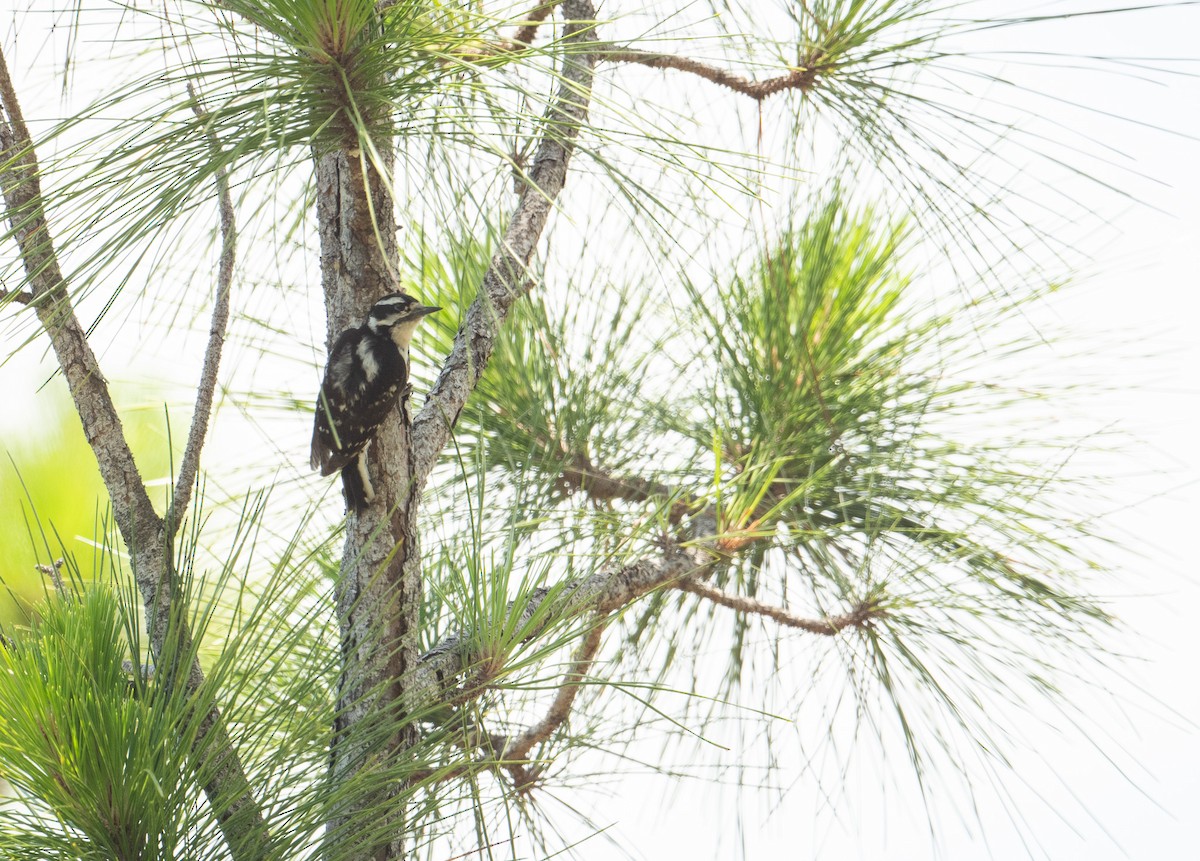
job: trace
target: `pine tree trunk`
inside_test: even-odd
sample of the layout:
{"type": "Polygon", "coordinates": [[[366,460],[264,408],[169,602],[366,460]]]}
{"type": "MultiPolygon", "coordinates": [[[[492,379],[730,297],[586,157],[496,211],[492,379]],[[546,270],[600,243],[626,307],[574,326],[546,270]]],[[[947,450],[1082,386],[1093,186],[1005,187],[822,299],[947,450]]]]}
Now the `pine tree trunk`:
{"type": "MultiPolygon", "coordinates": [[[[330,768],[333,786],[343,786],[374,763],[387,764],[411,742],[401,703],[402,680],[416,658],[416,626],[421,594],[420,556],[415,524],[418,495],[412,493],[408,411],[397,410],[393,419],[385,422],[369,449],[369,471],[377,495],[364,511],[349,514],[342,562],[337,585],[337,605],[343,660],[330,768]]],[[[316,157],[317,203],[322,259],[322,279],[328,322],[327,345],[331,347],[338,334],[349,326],[360,324],[375,299],[399,287],[394,274],[396,224],[392,204],[378,170],[350,148],[316,157]]],[[[329,824],[328,841],[342,853],[358,843],[362,851],[354,857],[380,859],[400,855],[401,822],[384,820],[401,815],[397,805],[388,803],[389,789],[361,795],[329,824]],[[398,835],[378,846],[372,836],[383,833],[398,835]]],[[[375,141],[381,153],[390,151],[390,142],[375,141]]]]}
{"type": "MultiPolygon", "coordinates": [[[[486,274],[422,414],[416,455],[409,410],[398,409],[393,419],[384,423],[369,450],[368,468],[377,495],[364,511],[348,514],[344,552],[336,591],[343,661],[330,762],[330,787],[350,800],[336,810],[326,831],[327,852],[337,857],[375,861],[404,858],[403,755],[416,739],[405,691],[418,674],[417,633],[423,590],[417,520],[421,489],[452,430],[453,423],[489,358],[495,335],[513,302],[525,291],[532,253],[564,181],[577,132],[586,120],[594,56],[580,47],[594,41],[591,2],[566,0],[563,42],[578,53],[564,57],[562,75],[547,111],[544,136],[530,173],[531,186],[514,211],[503,242],[486,274]],[[388,773],[388,780],[372,781],[373,773],[388,773]]],[[[399,286],[391,264],[397,259],[394,208],[378,170],[391,174],[392,141],[379,134],[372,143],[388,162],[377,167],[360,155],[356,134],[346,127],[339,150],[316,155],[318,217],[322,258],[322,280],[328,321],[327,346],[348,326],[360,324],[376,299],[399,286]]]]}

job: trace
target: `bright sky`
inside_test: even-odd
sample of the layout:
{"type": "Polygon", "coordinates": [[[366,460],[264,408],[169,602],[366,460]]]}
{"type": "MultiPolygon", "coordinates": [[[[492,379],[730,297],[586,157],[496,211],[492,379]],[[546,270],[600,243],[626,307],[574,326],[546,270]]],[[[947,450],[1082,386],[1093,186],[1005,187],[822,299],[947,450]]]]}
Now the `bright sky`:
{"type": "MultiPolygon", "coordinates": [[[[1098,427],[1117,423],[1138,441],[1113,479],[1111,527],[1141,558],[1127,557],[1114,607],[1127,632],[1116,648],[1132,655],[1110,697],[1079,689],[1068,694],[1094,700],[1093,726],[1080,730],[1055,713],[1034,715],[1014,730],[1016,779],[1007,780],[1015,815],[984,790],[980,827],[938,810],[940,856],[931,849],[923,807],[864,766],[851,775],[841,797],[822,800],[798,771],[783,782],[796,785],[773,812],[777,794],[736,794],[700,785],[674,785],[662,777],[626,778],[602,795],[583,794],[583,805],[601,826],[613,823],[625,846],[647,858],[811,858],[884,860],[1015,858],[1164,859],[1194,857],[1200,791],[1200,686],[1194,658],[1200,653],[1200,627],[1190,616],[1200,602],[1194,546],[1200,511],[1200,450],[1195,424],[1200,417],[1200,334],[1200,281],[1197,271],[1200,227],[1200,83],[1183,75],[1142,79],[1131,65],[1128,78],[1089,71],[1041,73],[1015,56],[1003,72],[1117,116],[1171,128],[1175,135],[1063,108],[1062,121],[1150,179],[1130,177],[1126,187],[1141,204],[1101,195],[1081,180],[1079,195],[1099,201],[1112,228],[1079,240],[1091,258],[1085,285],[1054,305],[1059,320],[1081,331],[1083,341],[1126,344],[1097,357],[1091,371],[1112,384],[1087,404],[1098,427]],[[1009,818],[1022,819],[1030,843],[1022,843],[1009,818]]],[[[1200,6],[1119,17],[1078,18],[1050,27],[997,30],[993,50],[1189,59],[1168,67],[1183,73],[1200,73],[1200,6]]],[[[36,348],[0,369],[0,388],[7,408],[0,412],[0,432],[6,436],[28,426],[37,404],[31,378],[36,348]]],[[[1008,14],[1047,14],[1067,7],[1060,4],[972,3],[973,16],[997,7],[1008,14]]],[[[6,50],[13,42],[10,10],[30,8],[26,0],[0,0],[0,26],[6,50]]],[[[132,378],[142,370],[123,366],[115,349],[105,370],[114,378],[132,378]]],[[[1029,107],[1051,120],[1052,103],[1031,99],[1029,107]]],[[[598,841],[585,857],[606,858],[611,850],[598,841]]],[[[28,79],[30,52],[13,72],[28,79]]],[[[189,379],[192,371],[181,366],[178,379],[189,379]]],[[[888,767],[905,768],[899,757],[888,767]]]]}
{"type": "MultiPolygon", "coordinates": [[[[981,826],[938,808],[938,851],[932,848],[920,799],[902,795],[870,769],[857,769],[840,798],[824,798],[803,781],[775,808],[773,794],[743,800],[738,832],[739,804],[713,787],[673,787],[662,805],[644,801],[662,790],[662,782],[647,778],[638,787],[618,789],[611,820],[627,833],[651,836],[631,839],[648,859],[667,857],[865,859],[895,861],[1038,858],[1103,861],[1195,858],[1197,812],[1200,807],[1200,681],[1194,662],[1200,651],[1200,627],[1191,616],[1200,599],[1194,538],[1200,511],[1200,448],[1196,428],[1200,415],[1200,275],[1200,82],[1181,76],[1149,83],[1131,70],[1130,77],[1052,73],[1043,80],[1015,60],[1003,73],[1112,114],[1174,129],[1177,136],[1093,117],[1063,107],[1062,121],[1111,149],[1115,160],[1152,179],[1130,181],[1129,192],[1160,210],[1093,195],[1080,180],[1080,194],[1103,201],[1113,231],[1082,244],[1093,258],[1086,270],[1086,286],[1057,304],[1058,320],[1079,331],[1082,341],[1113,345],[1087,369],[1110,386],[1086,405],[1097,428],[1116,424],[1135,438],[1111,489],[1115,509],[1108,521],[1116,539],[1143,557],[1126,559],[1114,608],[1127,630],[1120,649],[1134,656],[1110,696],[1089,694],[1083,685],[1068,694],[1094,703],[1091,727],[1077,727],[1059,714],[1035,714],[1011,729],[1023,745],[1013,760],[1016,778],[1005,781],[1012,810],[988,794],[989,777],[979,779],[981,826]],[[1023,821],[1020,838],[1011,820],[1023,821]]],[[[1076,19],[1051,27],[996,31],[994,51],[1049,51],[1065,55],[1188,58],[1169,67],[1188,74],[1200,71],[1200,7],[1110,18],[1076,19]]],[[[1052,14],[1066,5],[993,3],[970,5],[971,14],[1052,14]]],[[[1035,111],[1047,110],[1044,102],[1029,100],[1035,111]]]]}

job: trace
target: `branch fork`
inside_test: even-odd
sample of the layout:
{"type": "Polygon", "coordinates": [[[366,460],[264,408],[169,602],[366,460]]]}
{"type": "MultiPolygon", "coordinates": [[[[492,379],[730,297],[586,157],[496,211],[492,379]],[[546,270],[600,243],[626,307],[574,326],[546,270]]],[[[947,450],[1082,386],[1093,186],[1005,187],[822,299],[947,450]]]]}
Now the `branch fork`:
{"type": "MultiPolygon", "coordinates": [[[[20,252],[30,288],[28,298],[50,340],[111,500],[114,519],[130,552],[133,572],[144,604],[149,638],[156,658],[163,651],[169,631],[174,630],[181,651],[194,657],[181,675],[190,692],[198,691],[205,681],[182,610],[178,605],[172,574],[172,542],[180,526],[207,425],[211,396],[202,383],[184,462],[188,476],[181,473],[182,505],[174,505],[166,521],[157,514],[139,473],[105,379],[75,311],[57,257],[44,209],[38,160],[5,58],[0,50],[0,162],[5,212],[20,252]]],[[[201,720],[198,744],[213,752],[213,759],[205,764],[204,791],[216,808],[218,822],[235,861],[256,859],[270,841],[262,814],[219,712],[214,708],[201,720]]],[[[218,310],[223,293],[227,315],[228,281],[232,274],[232,208],[228,201],[228,182],[219,177],[225,245],[221,268],[224,287],[218,289],[218,310]]],[[[215,312],[203,380],[215,376],[225,320],[215,312]]],[[[6,294],[15,301],[23,301],[23,294],[6,294]]]]}

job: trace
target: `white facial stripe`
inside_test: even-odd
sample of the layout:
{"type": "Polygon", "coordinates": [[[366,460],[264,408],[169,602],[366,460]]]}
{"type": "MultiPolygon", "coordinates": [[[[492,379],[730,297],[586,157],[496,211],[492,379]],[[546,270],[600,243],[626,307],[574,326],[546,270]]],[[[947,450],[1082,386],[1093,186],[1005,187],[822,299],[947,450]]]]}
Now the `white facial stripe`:
{"type": "Polygon", "coordinates": [[[397,313],[401,313],[416,302],[410,297],[401,295],[402,296],[387,297],[376,302],[372,308],[372,312],[375,316],[382,317],[397,313]]]}

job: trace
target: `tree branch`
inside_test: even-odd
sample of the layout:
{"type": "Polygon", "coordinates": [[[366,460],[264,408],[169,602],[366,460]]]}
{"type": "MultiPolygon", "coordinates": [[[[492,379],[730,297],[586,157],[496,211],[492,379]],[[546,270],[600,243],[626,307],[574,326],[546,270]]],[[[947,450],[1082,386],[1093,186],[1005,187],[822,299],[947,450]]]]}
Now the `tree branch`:
{"type": "MultiPolygon", "coordinates": [[[[460,778],[477,770],[482,766],[502,768],[510,773],[514,789],[521,793],[528,792],[536,783],[542,770],[539,764],[528,762],[528,756],[533,747],[547,740],[568,718],[582,684],[598,653],[608,618],[601,618],[588,632],[576,652],[573,661],[544,718],[515,738],[507,735],[487,733],[482,727],[470,727],[459,744],[468,754],[478,750],[482,755],[482,759],[442,769],[420,771],[412,780],[422,782],[432,780],[438,782],[460,778]]],[[[484,678],[464,686],[464,692],[451,704],[457,705],[482,691],[482,687],[475,689],[479,684],[485,684],[489,674],[481,674],[484,678]]]]}
{"type": "Polygon", "coordinates": [[[611,62],[643,65],[651,68],[676,70],[699,76],[713,83],[760,101],[785,90],[798,90],[804,94],[812,89],[825,61],[823,54],[817,53],[803,65],[792,69],[787,73],[763,80],[756,81],[702,61],[676,55],[626,48],[612,47],[603,49],[598,53],[598,59],[611,62]]]}
{"type": "Polygon", "coordinates": [[[424,485],[469,396],[477,384],[493,352],[495,338],[514,301],[529,289],[526,280],[531,257],[556,199],[562,189],[579,130],[587,118],[595,58],[590,50],[594,42],[594,11],[590,0],[566,0],[563,13],[567,20],[563,41],[564,55],[559,90],[546,115],[546,129],[529,174],[528,184],[513,214],[498,251],[494,257],[454,341],[454,346],[412,427],[413,485],[418,491],[424,485]]]}
{"type": "Polygon", "coordinates": [[[23,305],[29,305],[35,300],[35,296],[30,291],[14,291],[0,288],[0,303],[7,301],[14,302],[23,305]]]}
{"type": "Polygon", "coordinates": [[[66,598],[68,593],[64,581],[62,577],[61,570],[65,563],[65,559],[59,558],[51,564],[39,564],[35,565],[36,570],[40,573],[50,578],[55,588],[56,592],[60,598],[66,598]]]}
{"type": "Polygon", "coordinates": [[[541,24],[562,0],[549,0],[541,3],[521,19],[525,22],[514,35],[511,41],[515,46],[526,47],[532,43],[541,24]]]}
{"type": "MultiPolygon", "coordinates": [[[[587,632],[544,717],[517,736],[486,736],[487,743],[477,744],[488,760],[508,771],[518,792],[527,792],[538,782],[542,769],[527,758],[534,747],[550,738],[567,721],[582,685],[597,656],[610,616],[645,594],[663,587],[676,588],[739,611],[765,616],[785,626],[830,637],[850,627],[864,627],[887,613],[874,601],[864,601],[849,612],[821,620],[803,619],[784,609],[725,592],[702,582],[732,557],[719,551],[722,542],[714,536],[717,525],[712,508],[701,513],[688,526],[697,539],[688,545],[672,544],[665,547],[662,557],[599,572],[555,592],[549,588],[537,589],[523,605],[510,604],[508,614],[517,616],[513,629],[525,632],[525,640],[537,637],[552,625],[591,612],[598,620],[587,632]],[[545,620],[528,631],[525,625],[536,616],[545,620]]],[[[460,705],[484,692],[495,674],[495,657],[468,683],[456,689],[453,681],[478,663],[468,651],[469,636],[459,635],[446,638],[422,657],[411,680],[412,701],[427,704],[439,701],[460,705]]],[[[438,773],[438,779],[454,779],[478,767],[478,763],[438,773]]]]}
{"type": "Polygon", "coordinates": [[[88,441],[96,453],[100,470],[111,496],[115,516],[131,546],[152,542],[160,524],[123,433],[120,419],[83,329],[75,315],[67,293],[44,214],[38,163],[3,54],[0,50],[0,145],[3,193],[12,235],[20,250],[37,315],[46,330],[73,397],[88,441]]]}
{"type": "MultiPolygon", "coordinates": [[[[641,560],[616,568],[607,568],[558,589],[542,588],[534,591],[523,606],[509,606],[513,629],[523,631],[526,639],[537,637],[554,624],[587,614],[603,617],[620,609],[645,594],[689,577],[702,578],[711,574],[719,564],[730,557],[714,551],[715,516],[710,508],[697,516],[690,522],[690,531],[698,538],[690,544],[667,543],[661,557],[641,560]],[[544,620],[531,627],[527,623],[536,616],[544,620]]],[[[414,703],[425,705],[440,701],[453,691],[455,680],[477,663],[477,657],[469,653],[470,634],[449,636],[422,656],[409,681],[414,703]]],[[[484,686],[474,686],[472,693],[482,693],[484,686]]]]}
{"type": "Polygon", "coordinates": [[[469,63],[482,63],[494,58],[501,58],[516,54],[530,47],[542,23],[558,5],[562,5],[563,0],[548,0],[539,4],[519,20],[522,23],[510,39],[501,39],[494,41],[481,40],[454,48],[450,52],[457,60],[469,63]]]}
{"type": "MultiPolygon", "coordinates": [[[[805,94],[813,88],[819,76],[831,70],[832,65],[824,51],[814,47],[803,64],[789,69],[786,73],[761,80],[755,80],[707,62],[679,55],[647,51],[624,46],[599,44],[595,56],[597,61],[642,65],[650,68],[679,71],[697,76],[760,102],[773,95],[789,90],[797,90],[805,94]]],[[[540,17],[523,27],[509,40],[473,45],[461,52],[461,59],[477,62],[518,52],[529,47],[541,21],[550,10],[539,6],[529,17],[541,13],[540,17]]],[[[546,2],[545,7],[551,7],[556,4],[546,2]]]]}
{"type": "Polygon", "coordinates": [[[581,491],[596,502],[620,500],[632,502],[644,502],[655,497],[671,498],[672,492],[668,486],[636,476],[616,476],[606,470],[595,466],[586,454],[575,454],[560,473],[558,484],[566,491],[581,491]]]}
{"type": "Polygon", "coordinates": [[[872,601],[863,602],[847,613],[818,620],[802,618],[781,607],[767,604],[748,597],[731,594],[705,583],[687,577],[673,584],[675,588],[692,594],[742,613],[760,615],[771,619],[785,626],[824,636],[833,636],[850,627],[861,627],[884,615],[885,611],[872,601]]]}
{"type": "Polygon", "coordinates": [[[567,720],[586,676],[593,664],[600,647],[603,633],[608,623],[608,618],[602,618],[592,626],[577,650],[570,668],[566,674],[544,718],[536,724],[530,727],[514,740],[508,741],[500,752],[500,758],[513,775],[515,788],[522,792],[530,790],[538,775],[538,768],[530,768],[525,762],[533,747],[547,740],[567,720]]]}
{"type": "MultiPolygon", "coordinates": [[[[144,603],[151,645],[157,659],[170,632],[175,631],[181,654],[193,655],[185,678],[190,694],[199,690],[204,679],[183,614],[175,604],[168,536],[140,477],[107,384],[68,295],[45,215],[38,161],[2,50],[0,50],[0,183],[12,234],[19,248],[37,315],[49,337],[110,498],[114,517],[131,557],[134,576],[144,603]]],[[[235,861],[254,859],[269,843],[265,823],[219,713],[214,706],[202,721],[198,742],[214,753],[203,765],[202,783],[235,861]]]]}
{"type": "MultiPolygon", "coordinates": [[[[803,619],[784,609],[750,599],[731,595],[702,582],[736,555],[754,542],[742,542],[731,548],[717,533],[716,513],[710,506],[690,520],[686,528],[693,538],[689,543],[666,543],[661,558],[645,559],[617,568],[608,568],[557,589],[537,588],[523,605],[510,604],[508,628],[523,631],[526,640],[539,636],[553,625],[589,613],[602,618],[621,609],[647,593],[663,587],[678,588],[739,611],[766,616],[786,626],[829,637],[849,627],[861,627],[887,614],[875,601],[865,601],[847,613],[822,620],[803,619]],[[543,620],[531,628],[527,625],[535,616],[543,620]]],[[[446,638],[422,656],[410,680],[414,703],[429,704],[452,698],[457,705],[483,692],[494,673],[486,674],[459,689],[454,681],[477,665],[479,659],[469,651],[470,635],[464,632],[446,638]]],[[[576,662],[587,654],[581,649],[576,662]]]]}
{"type": "MultiPolygon", "coordinates": [[[[230,312],[230,298],[236,251],[237,233],[228,173],[223,165],[218,164],[215,173],[219,204],[222,247],[219,262],[216,293],[210,326],[209,339],[197,391],[194,413],[174,492],[166,520],[170,531],[178,532],[188,507],[198,471],[200,455],[204,444],[212,407],[221,355],[230,312]]],[[[203,124],[208,117],[190,81],[188,91],[192,99],[192,110],[203,124]]],[[[204,131],[214,160],[220,156],[220,145],[210,127],[204,131]]]]}

